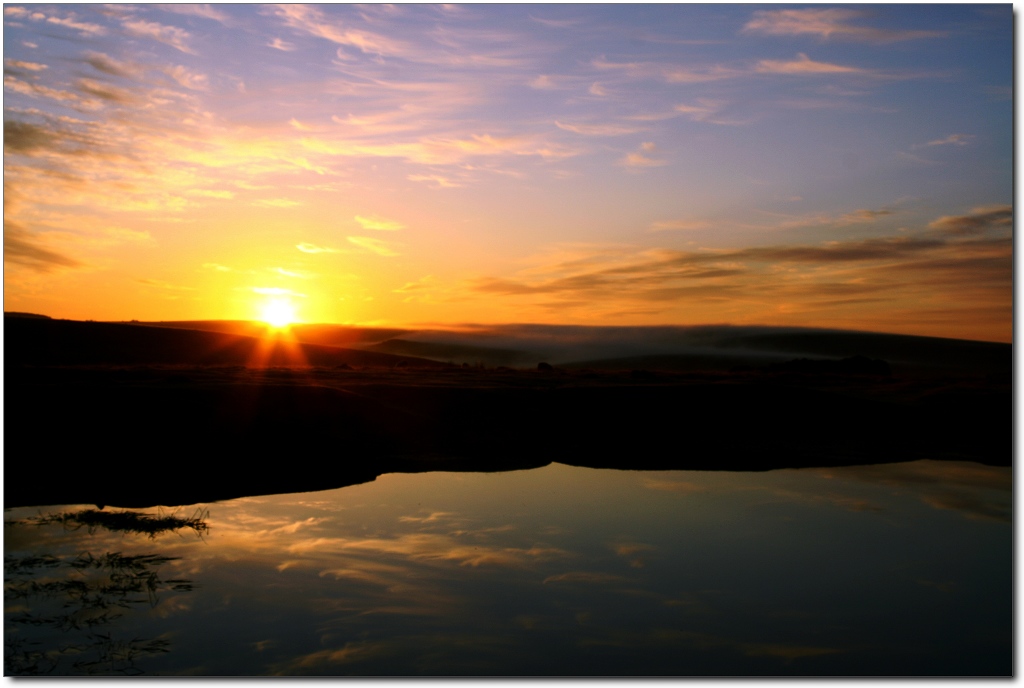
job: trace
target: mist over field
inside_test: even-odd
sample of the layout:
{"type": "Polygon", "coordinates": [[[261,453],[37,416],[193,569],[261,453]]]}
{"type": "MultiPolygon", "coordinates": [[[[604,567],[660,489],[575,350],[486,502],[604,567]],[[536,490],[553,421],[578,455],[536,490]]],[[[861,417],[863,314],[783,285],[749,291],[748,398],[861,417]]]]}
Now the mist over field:
{"type": "Polygon", "coordinates": [[[492,365],[526,364],[537,359],[558,365],[606,362],[610,360],[661,357],[661,365],[669,364],[668,357],[713,359],[720,365],[727,365],[731,358],[736,364],[777,362],[799,357],[841,358],[859,355],[885,359],[894,364],[973,367],[978,366],[1004,369],[1008,364],[1008,347],[981,342],[814,328],[716,325],[699,326],[623,327],[528,325],[468,326],[457,329],[433,330],[414,330],[385,340],[373,348],[437,359],[448,357],[459,362],[471,362],[475,355],[478,361],[492,365]]]}

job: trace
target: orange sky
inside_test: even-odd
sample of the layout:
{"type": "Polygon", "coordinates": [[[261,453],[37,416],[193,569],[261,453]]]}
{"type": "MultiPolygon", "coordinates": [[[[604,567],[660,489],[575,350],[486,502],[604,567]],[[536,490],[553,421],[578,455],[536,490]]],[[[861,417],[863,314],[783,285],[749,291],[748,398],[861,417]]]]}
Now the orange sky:
{"type": "Polygon", "coordinates": [[[614,325],[723,323],[816,326],[1011,341],[1012,319],[1012,7],[975,5],[834,7],[820,4],[796,10],[746,5],[589,6],[13,5],[5,5],[5,310],[96,320],[258,319],[270,301],[287,304],[301,321],[399,325],[528,322],[614,325]]]}

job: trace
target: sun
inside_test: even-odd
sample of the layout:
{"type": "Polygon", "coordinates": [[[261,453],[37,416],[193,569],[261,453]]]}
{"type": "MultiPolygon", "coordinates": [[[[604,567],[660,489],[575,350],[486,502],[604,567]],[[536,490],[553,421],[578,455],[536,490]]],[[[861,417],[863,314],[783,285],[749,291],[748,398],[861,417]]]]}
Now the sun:
{"type": "Polygon", "coordinates": [[[283,328],[295,322],[295,308],[287,299],[275,299],[267,302],[264,306],[261,315],[262,320],[273,327],[278,328],[283,328]]]}

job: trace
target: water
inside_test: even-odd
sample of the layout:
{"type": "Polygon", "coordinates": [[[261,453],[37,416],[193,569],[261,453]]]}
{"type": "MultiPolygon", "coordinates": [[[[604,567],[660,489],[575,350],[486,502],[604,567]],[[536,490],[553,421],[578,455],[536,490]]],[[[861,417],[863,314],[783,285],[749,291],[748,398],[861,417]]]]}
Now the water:
{"type": "Polygon", "coordinates": [[[31,522],[42,515],[96,508],[89,505],[5,511],[5,674],[344,675],[1008,675],[1012,669],[1011,469],[964,463],[920,461],[906,464],[751,473],[595,470],[558,465],[506,473],[385,474],[372,483],[321,492],[241,499],[148,514],[201,518],[209,530],[132,534],[97,526],[31,522]]]}

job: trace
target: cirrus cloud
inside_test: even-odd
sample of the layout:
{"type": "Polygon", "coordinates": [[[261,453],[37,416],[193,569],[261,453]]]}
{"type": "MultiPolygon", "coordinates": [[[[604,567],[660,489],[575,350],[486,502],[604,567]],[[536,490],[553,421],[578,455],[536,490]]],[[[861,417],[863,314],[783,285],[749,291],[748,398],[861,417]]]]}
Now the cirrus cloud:
{"type": "Polygon", "coordinates": [[[364,230],[393,231],[404,229],[405,225],[399,222],[376,216],[360,216],[358,215],[353,218],[364,230]]]}
{"type": "Polygon", "coordinates": [[[346,238],[352,244],[383,257],[392,257],[401,255],[392,249],[384,242],[380,240],[368,237],[356,236],[350,236],[346,238]]]}
{"type": "Polygon", "coordinates": [[[752,17],[742,29],[742,33],[756,33],[779,36],[811,35],[826,40],[834,38],[846,40],[883,43],[945,36],[947,32],[920,30],[895,30],[856,25],[849,22],[865,16],[865,12],[841,8],[809,8],[807,9],[763,10],[755,11],[752,17]]]}

